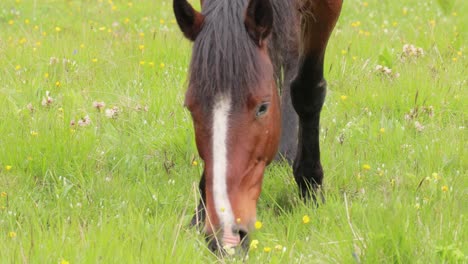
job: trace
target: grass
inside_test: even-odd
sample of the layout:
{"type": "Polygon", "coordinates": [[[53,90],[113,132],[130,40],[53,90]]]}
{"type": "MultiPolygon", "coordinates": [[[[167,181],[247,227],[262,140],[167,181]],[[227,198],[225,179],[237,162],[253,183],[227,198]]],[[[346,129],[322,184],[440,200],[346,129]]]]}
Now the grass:
{"type": "MultiPolygon", "coordinates": [[[[0,263],[175,263],[240,262],[239,257],[224,259],[210,253],[201,234],[187,226],[196,204],[196,188],[201,171],[201,163],[197,155],[189,113],[183,107],[186,73],[190,55],[190,43],[183,38],[174,21],[170,1],[62,1],[4,0],[0,7],[0,263]],[[92,106],[95,101],[103,101],[107,105],[100,110],[92,106]]],[[[329,90],[322,114],[321,129],[322,158],[326,175],[324,188],[327,203],[316,208],[300,203],[290,167],[280,164],[271,165],[266,173],[263,190],[258,206],[258,218],[264,226],[251,235],[259,244],[250,250],[246,263],[468,263],[467,203],[468,197],[466,126],[467,78],[467,58],[468,6],[462,1],[345,1],[342,14],[327,50],[326,67],[329,90]],[[405,56],[402,49],[406,43],[423,49],[424,56],[405,56]],[[378,64],[392,69],[390,74],[375,70],[378,64]]]]}

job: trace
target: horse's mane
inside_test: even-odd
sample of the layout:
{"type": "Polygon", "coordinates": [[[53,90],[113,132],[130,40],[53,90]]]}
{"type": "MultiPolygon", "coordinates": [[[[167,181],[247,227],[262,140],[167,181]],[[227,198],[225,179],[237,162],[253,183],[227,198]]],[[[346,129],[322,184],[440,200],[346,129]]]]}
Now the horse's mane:
{"type": "MultiPolygon", "coordinates": [[[[194,96],[206,104],[205,109],[209,109],[215,97],[221,94],[230,95],[233,107],[237,107],[246,101],[248,96],[263,77],[263,72],[271,72],[271,69],[265,69],[265,65],[260,63],[258,48],[247,32],[244,22],[248,0],[204,0],[202,13],[205,17],[204,24],[194,43],[190,68],[190,82],[194,96]]],[[[285,9],[279,11],[277,6],[274,19],[274,33],[284,35],[284,29],[278,31],[278,27],[293,27],[293,25],[277,25],[285,22],[284,15],[291,16],[285,9]]],[[[285,3],[290,10],[295,0],[273,1],[272,4],[283,2],[280,8],[284,8],[285,3]]],[[[276,36],[279,41],[285,40],[285,36],[276,36]]]]}

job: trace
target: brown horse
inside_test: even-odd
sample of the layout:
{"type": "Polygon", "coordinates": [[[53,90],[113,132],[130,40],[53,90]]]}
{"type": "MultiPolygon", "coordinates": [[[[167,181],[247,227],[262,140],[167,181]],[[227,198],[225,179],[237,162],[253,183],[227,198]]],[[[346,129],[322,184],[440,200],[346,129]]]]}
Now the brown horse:
{"type": "Polygon", "coordinates": [[[322,183],[323,173],[320,160],[319,139],[319,119],[326,92],[326,83],[323,76],[324,55],[328,40],[341,11],[342,0],[201,0],[202,11],[198,12],[185,0],[174,0],[173,6],[178,25],[186,37],[194,42],[189,74],[189,83],[185,103],[192,116],[199,155],[204,161],[204,171],[200,182],[201,200],[191,224],[204,223],[204,231],[211,240],[210,246],[214,250],[220,247],[246,245],[247,232],[252,229],[256,219],[256,205],[260,193],[265,167],[274,159],[279,145],[279,155],[293,164],[294,176],[303,199],[316,199],[316,192],[322,183]]]}

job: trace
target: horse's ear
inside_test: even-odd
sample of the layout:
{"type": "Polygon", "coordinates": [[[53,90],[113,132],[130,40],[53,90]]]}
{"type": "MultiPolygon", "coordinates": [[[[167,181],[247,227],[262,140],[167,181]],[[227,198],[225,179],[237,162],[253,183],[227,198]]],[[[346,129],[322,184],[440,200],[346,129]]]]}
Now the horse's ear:
{"type": "Polygon", "coordinates": [[[271,5],[270,0],[250,0],[246,12],[245,19],[244,23],[246,27],[248,33],[257,45],[261,47],[265,43],[265,39],[268,37],[271,32],[273,25],[273,10],[271,5]]]}
{"type": "Polygon", "coordinates": [[[201,13],[197,11],[185,0],[173,0],[173,8],[176,19],[179,26],[181,30],[187,38],[193,41],[195,40],[202,28],[205,17],[201,13]]]}

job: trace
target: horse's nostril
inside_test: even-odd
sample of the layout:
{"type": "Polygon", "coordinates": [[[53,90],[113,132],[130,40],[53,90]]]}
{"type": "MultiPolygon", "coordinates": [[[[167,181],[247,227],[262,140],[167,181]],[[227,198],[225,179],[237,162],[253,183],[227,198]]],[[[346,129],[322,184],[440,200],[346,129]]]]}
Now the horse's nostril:
{"type": "Polygon", "coordinates": [[[248,244],[250,244],[248,236],[248,234],[247,232],[243,230],[239,230],[239,233],[241,241],[241,245],[244,250],[248,250],[250,245],[248,244]]]}

